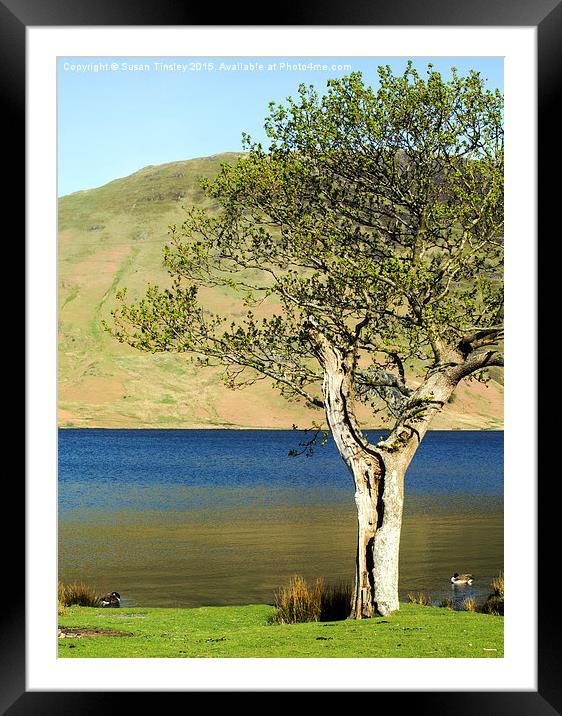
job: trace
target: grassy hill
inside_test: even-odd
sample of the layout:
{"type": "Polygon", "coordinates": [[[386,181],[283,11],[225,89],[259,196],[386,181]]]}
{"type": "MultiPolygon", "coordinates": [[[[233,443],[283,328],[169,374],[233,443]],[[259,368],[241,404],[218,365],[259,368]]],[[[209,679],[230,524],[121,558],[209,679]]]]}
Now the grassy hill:
{"type": "MultiPolygon", "coordinates": [[[[101,329],[100,320],[108,318],[115,301],[115,292],[127,285],[130,299],[142,296],[147,283],[166,284],[169,278],[162,264],[162,248],[168,240],[168,225],[183,222],[183,206],[210,204],[198,184],[198,177],[215,177],[221,162],[235,160],[236,154],[221,155],[146,167],[128,177],[118,179],[98,188],[74,193],[59,199],[59,294],[58,298],[59,362],[58,391],[59,425],[63,427],[178,427],[289,428],[294,423],[304,428],[321,416],[296,404],[287,403],[264,380],[244,391],[233,392],[224,387],[212,369],[202,370],[190,365],[185,356],[166,354],[145,354],[118,343],[101,329]]],[[[503,391],[500,371],[487,386],[472,381],[460,386],[452,401],[432,425],[435,429],[500,429],[503,425],[503,391]]],[[[213,290],[202,295],[210,309],[230,312],[234,308],[228,290],[213,290]]],[[[361,418],[368,427],[374,427],[366,409],[361,418]]]]}

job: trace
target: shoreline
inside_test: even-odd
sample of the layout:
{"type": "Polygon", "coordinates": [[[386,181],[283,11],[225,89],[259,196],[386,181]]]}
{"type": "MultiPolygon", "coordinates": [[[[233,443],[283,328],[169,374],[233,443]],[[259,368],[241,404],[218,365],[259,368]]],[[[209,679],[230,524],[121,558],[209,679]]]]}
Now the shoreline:
{"type": "MultiPolygon", "coordinates": [[[[256,426],[212,426],[206,425],[186,427],[184,426],[169,426],[165,427],[145,426],[104,426],[94,425],[90,426],[68,425],[62,425],[58,424],[56,430],[142,430],[165,431],[173,430],[192,431],[214,430],[237,431],[248,431],[293,432],[303,432],[310,429],[304,428],[256,426]]],[[[504,425],[500,427],[457,427],[428,429],[428,432],[504,432],[504,425]]],[[[388,431],[389,427],[372,427],[368,426],[361,429],[365,431],[374,431],[381,432],[388,431]]]]}

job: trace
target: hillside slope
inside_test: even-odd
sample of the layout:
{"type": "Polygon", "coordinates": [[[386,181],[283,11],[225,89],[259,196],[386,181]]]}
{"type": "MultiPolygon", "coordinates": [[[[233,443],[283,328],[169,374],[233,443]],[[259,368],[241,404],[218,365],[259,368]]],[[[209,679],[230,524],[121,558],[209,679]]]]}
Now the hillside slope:
{"type": "MultiPolygon", "coordinates": [[[[181,355],[141,353],[117,342],[101,330],[100,321],[108,317],[115,302],[115,292],[127,285],[130,299],[142,295],[147,283],[166,284],[169,278],[162,264],[162,248],[168,240],[168,225],[183,222],[183,206],[209,204],[198,184],[198,177],[214,177],[222,162],[235,160],[235,153],[146,167],[130,176],[113,181],[99,188],[74,193],[59,199],[59,312],[59,378],[58,389],[59,425],[63,427],[179,427],[183,428],[242,427],[289,428],[294,423],[303,428],[322,415],[283,400],[264,380],[242,392],[232,392],[221,384],[215,371],[196,369],[181,355]]],[[[488,385],[471,382],[460,386],[453,400],[431,426],[436,429],[501,429],[503,425],[503,390],[499,371],[488,385]]],[[[213,310],[233,311],[232,301],[227,291],[214,290],[203,295],[207,304],[213,310]]],[[[366,410],[360,415],[366,426],[374,427],[366,410]]]]}

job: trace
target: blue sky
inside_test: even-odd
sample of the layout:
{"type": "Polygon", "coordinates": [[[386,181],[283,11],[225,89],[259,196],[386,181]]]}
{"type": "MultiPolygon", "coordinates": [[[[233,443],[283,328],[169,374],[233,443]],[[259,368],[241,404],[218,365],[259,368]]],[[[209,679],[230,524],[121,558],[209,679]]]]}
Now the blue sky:
{"type": "MultiPolygon", "coordinates": [[[[362,57],[261,57],[203,57],[59,57],[58,64],[58,195],[100,186],[116,178],[129,175],[145,166],[211,155],[226,151],[241,151],[241,132],[247,132],[256,140],[266,142],[262,124],[270,101],[282,102],[289,96],[295,96],[299,83],[312,84],[322,93],[328,79],[345,75],[352,71],[362,70],[365,82],[377,87],[377,66],[389,64],[395,73],[403,71],[408,58],[362,57]]],[[[463,75],[473,68],[481,73],[490,88],[503,89],[503,57],[423,58],[412,58],[418,70],[425,73],[429,61],[447,78],[453,66],[463,75]]]]}

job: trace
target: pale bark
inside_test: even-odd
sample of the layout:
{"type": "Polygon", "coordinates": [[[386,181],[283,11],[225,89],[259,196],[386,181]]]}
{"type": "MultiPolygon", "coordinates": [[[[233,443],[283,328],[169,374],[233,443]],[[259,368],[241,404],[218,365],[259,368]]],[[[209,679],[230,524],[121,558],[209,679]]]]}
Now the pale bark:
{"type": "MultiPolygon", "coordinates": [[[[400,535],[401,531],[404,499],[404,478],[409,465],[435,414],[441,411],[451,396],[459,381],[473,370],[476,363],[452,363],[435,370],[413,394],[408,402],[410,406],[398,421],[388,437],[376,445],[381,455],[384,473],[384,485],[381,502],[383,509],[374,541],[373,567],[374,597],[377,612],[385,616],[399,609],[398,592],[400,535]]],[[[489,365],[489,355],[481,361],[489,365]]]]}
{"type": "Polygon", "coordinates": [[[363,437],[352,410],[352,385],[351,381],[352,367],[348,359],[319,335],[318,344],[324,369],[323,392],[326,417],[336,445],[353,478],[355,486],[355,499],[358,517],[358,528],[355,591],[353,613],[354,618],[371,617],[374,612],[373,552],[374,537],[377,527],[378,499],[383,471],[383,466],[379,456],[363,437]]]}
{"type": "Polygon", "coordinates": [[[354,480],[358,523],[355,586],[352,617],[359,619],[372,617],[376,614],[387,615],[398,609],[398,567],[400,536],[403,510],[405,461],[398,456],[387,454],[369,444],[363,435],[354,416],[351,376],[351,364],[335,349],[325,342],[322,354],[325,368],[323,390],[326,417],[337,447],[354,480]]]}
{"type": "Polygon", "coordinates": [[[382,498],[383,516],[374,540],[373,571],[373,579],[375,586],[374,596],[377,612],[385,616],[399,609],[398,592],[400,536],[402,524],[404,497],[404,479],[406,471],[429,426],[433,416],[443,408],[456,386],[456,382],[445,372],[436,372],[413,394],[410,402],[413,407],[399,420],[387,439],[378,443],[377,448],[381,451],[385,474],[382,498]]]}
{"type": "MultiPolygon", "coordinates": [[[[358,619],[371,617],[377,614],[385,616],[398,610],[399,551],[404,499],[404,475],[435,414],[441,411],[461,379],[474,370],[474,361],[450,362],[437,367],[410,397],[405,410],[388,437],[375,445],[371,445],[361,431],[353,411],[354,397],[353,389],[354,357],[351,353],[345,354],[336,348],[320,333],[316,333],[318,356],[324,368],[324,376],[322,390],[327,421],[337,447],[354,480],[358,521],[355,589],[351,616],[358,619]]],[[[489,365],[489,355],[481,360],[489,365]]]]}
{"type": "Polygon", "coordinates": [[[384,488],[381,495],[382,511],[382,519],[379,519],[379,525],[375,535],[373,547],[373,576],[374,590],[373,599],[375,607],[377,613],[386,616],[399,609],[398,591],[399,569],[399,553],[404,497],[404,472],[400,470],[398,465],[385,464],[384,488]]]}

